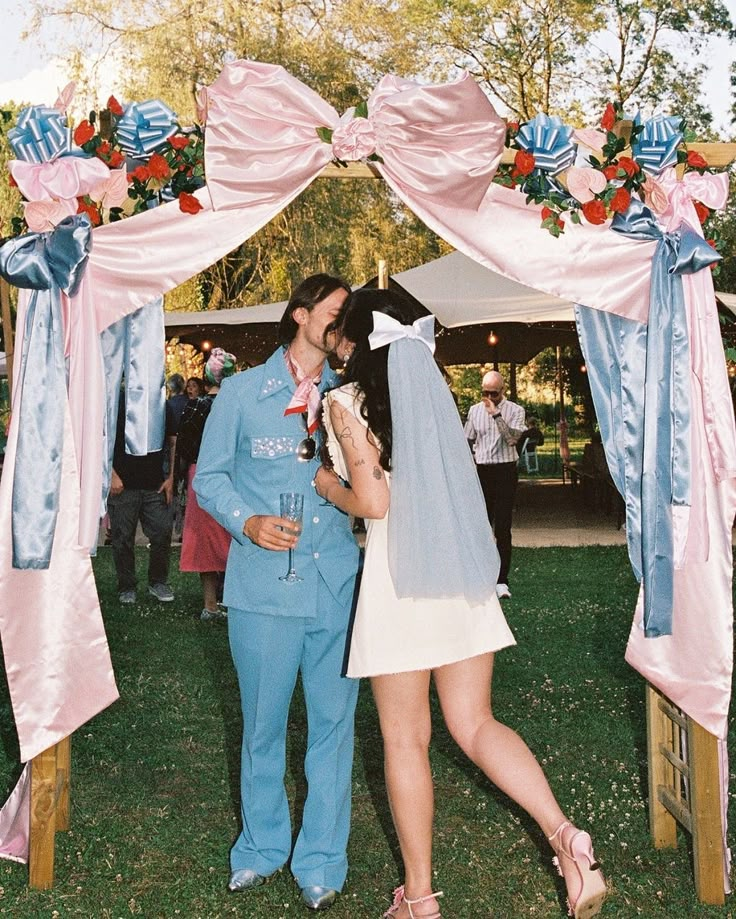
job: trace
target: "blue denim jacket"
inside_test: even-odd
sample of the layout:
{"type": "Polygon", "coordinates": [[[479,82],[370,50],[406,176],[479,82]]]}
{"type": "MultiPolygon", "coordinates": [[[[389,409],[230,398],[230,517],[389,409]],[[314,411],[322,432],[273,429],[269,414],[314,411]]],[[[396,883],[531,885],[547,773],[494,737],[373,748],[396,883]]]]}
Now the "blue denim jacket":
{"type": "MultiPolygon", "coordinates": [[[[206,423],[193,486],[201,506],[233,535],[225,577],[224,603],[231,607],[264,613],[312,618],[317,615],[317,578],[322,578],[337,601],[350,607],[358,563],[358,550],[347,516],[332,505],[323,505],[312,484],[320,460],[298,461],[295,448],[306,435],[302,415],[283,415],[296,387],[284,361],[284,350],[280,347],[263,365],[225,379],[206,423]],[[288,553],[259,548],[242,533],[245,522],[252,515],[279,515],[280,493],[293,490],[304,494],[303,530],[294,553],[294,566],[303,581],[289,584],[278,579],[288,568],[288,553]]],[[[320,388],[323,392],[337,383],[334,373],[325,365],[320,388]]]]}

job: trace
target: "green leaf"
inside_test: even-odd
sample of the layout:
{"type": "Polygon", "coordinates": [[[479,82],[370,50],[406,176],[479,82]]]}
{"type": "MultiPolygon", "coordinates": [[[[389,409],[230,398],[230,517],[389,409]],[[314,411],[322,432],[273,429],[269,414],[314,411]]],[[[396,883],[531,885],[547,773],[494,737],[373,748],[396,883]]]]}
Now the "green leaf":
{"type": "Polygon", "coordinates": [[[570,218],[573,223],[577,224],[581,224],[581,219],[580,214],[578,210],[572,210],[570,213],[570,218]]]}
{"type": "Polygon", "coordinates": [[[364,99],[355,106],[354,117],[367,118],[368,116],[368,108],[367,103],[364,99]]]}
{"type": "Polygon", "coordinates": [[[333,133],[332,129],[324,126],[316,127],[316,132],[319,138],[325,143],[332,143],[332,139],[333,133]]]}
{"type": "Polygon", "coordinates": [[[384,162],[383,158],[379,155],[375,153],[368,155],[367,160],[369,161],[382,163],[384,162]]]}

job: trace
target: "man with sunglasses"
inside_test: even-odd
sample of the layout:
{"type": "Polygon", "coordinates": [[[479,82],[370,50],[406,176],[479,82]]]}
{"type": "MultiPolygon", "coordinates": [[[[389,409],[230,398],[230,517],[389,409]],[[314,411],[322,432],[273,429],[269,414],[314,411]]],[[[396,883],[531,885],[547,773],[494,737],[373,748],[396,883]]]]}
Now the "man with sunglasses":
{"type": "Polygon", "coordinates": [[[489,521],[493,529],[500,558],[500,567],[496,592],[500,599],[510,598],[509,575],[512,547],[512,514],[518,478],[516,443],[525,428],[525,413],[522,407],[506,399],[504,378],[497,372],[492,370],[482,377],[482,401],[471,406],[465,426],[465,433],[474,455],[483,492],[489,521]]]}
{"type": "Polygon", "coordinates": [[[231,650],[239,682],[244,725],[241,766],[241,832],[231,851],[229,890],[240,894],[258,888],[288,861],[305,905],[315,911],[331,907],[344,883],[347,871],[346,851],[350,818],[353,724],[359,682],[341,676],[358,556],[348,517],[332,505],[322,504],[312,482],[319,464],[316,447],[322,393],[338,383],[326,360],[336,345],[333,325],[350,288],[343,280],[317,273],[295,288],[279,325],[282,344],[265,364],[225,380],[207,421],[193,486],[201,505],[233,535],[224,587],[231,650]],[[287,724],[291,699],[299,674],[306,704],[308,734],[304,767],[308,787],[301,824],[293,849],[289,806],[285,788],[287,724]],[[280,493],[301,492],[304,501],[302,526],[280,516],[280,493]],[[285,581],[289,548],[299,580],[285,581]]]}

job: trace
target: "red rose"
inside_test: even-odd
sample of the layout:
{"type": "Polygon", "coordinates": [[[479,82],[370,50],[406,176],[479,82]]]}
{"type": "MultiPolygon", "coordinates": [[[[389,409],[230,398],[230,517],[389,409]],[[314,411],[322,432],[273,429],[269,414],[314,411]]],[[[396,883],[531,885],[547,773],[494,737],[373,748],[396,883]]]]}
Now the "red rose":
{"type": "Polygon", "coordinates": [[[610,209],[616,213],[624,213],[628,208],[631,202],[631,196],[628,190],[624,188],[618,188],[614,194],[610,202],[610,209]]]}
{"type": "Polygon", "coordinates": [[[515,166],[514,173],[517,175],[527,176],[535,169],[535,160],[533,154],[522,150],[518,150],[515,156],[514,165],[515,166]]]}
{"type": "Polygon", "coordinates": [[[102,223],[100,212],[97,207],[83,198],[78,198],[78,205],[77,214],[87,213],[93,226],[98,226],[102,223]]]}
{"type": "Polygon", "coordinates": [[[706,241],[712,248],[717,249],[717,245],[715,239],[707,239],[706,241]]]}
{"type": "Polygon", "coordinates": [[[704,169],[708,167],[708,164],[705,158],[699,153],[693,150],[689,150],[687,153],[687,164],[693,168],[698,169],[704,169]]]}
{"type": "Polygon", "coordinates": [[[627,176],[631,177],[641,170],[637,162],[631,158],[623,156],[618,159],[618,167],[626,172],[627,176]]]}
{"type": "Polygon", "coordinates": [[[694,204],[695,209],[701,224],[704,224],[710,216],[711,212],[709,208],[705,205],[698,201],[695,201],[694,204]]]}
{"type": "Polygon", "coordinates": [[[185,192],[182,192],[179,196],[179,206],[181,211],[186,213],[195,214],[201,210],[202,206],[198,199],[195,196],[185,192]]]}
{"type": "Polygon", "coordinates": [[[169,143],[174,149],[181,150],[187,147],[189,143],[189,137],[182,135],[174,135],[169,138],[169,143]]]}
{"type": "Polygon", "coordinates": [[[614,164],[605,167],[602,171],[606,179],[610,181],[616,178],[618,173],[618,165],[614,164]]]}
{"type": "Polygon", "coordinates": [[[116,168],[124,162],[125,158],[121,152],[117,150],[112,150],[109,159],[109,164],[112,168],[116,168]]]}
{"type": "Polygon", "coordinates": [[[10,187],[18,187],[16,181],[10,172],[8,175],[8,183],[10,187]]]}
{"type": "Polygon", "coordinates": [[[606,107],[600,123],[601,127],[607,132],[612,130],[616,122],[616,115],[614,105],[609,102],[606,107]]]}
{"type": "Polygon", "coordinates": [[[151,176],[157,179],[163,179],[168,178],[171,172],[169,165],[165,158],[159,154],[155,153],[150,158],[148,165],[148,169],[151,176]]]}
{"type": "Polygon", "coordinates": [[[95,130],[88,120],[82,120],[77,126],[73,134],[74,143],[81,146],[92,138],[95,134],[95,130]]]}
{"type": "Polygon", "coordinates": [[[140,165],[133,172],[128,174],[129,181],[136,180],[143,183],[146,183],[150,177],[150,172],[146,166],[140,165]]]}
{"type": "Polygon", "coordinates": [[[546,206],[542,208],[541,215],[542,221],[543,221],[553,216],[554,212],[546,206]]]}
{"type": "Polygon", "coordinates": [[[115,97],[111,95],[108,100],[106,106],[109,111],[114,115],[119,116],[123,114],[123,109],[121,105],[115,97]]]}
{"type": "Polygon", "coordinates": [[[99,144],[96,150],[97,156],[109,154],[111,149],[109,141],[105,140],[99,144]]]}
{"type": "Polygon", "coordinates": [[[598,199],[594,199],[583,204],[581,208],[584,216],[589,224],[598,225],[602,224],[606,221],[607,217],[606,207],[602,201],[598,199]]]}

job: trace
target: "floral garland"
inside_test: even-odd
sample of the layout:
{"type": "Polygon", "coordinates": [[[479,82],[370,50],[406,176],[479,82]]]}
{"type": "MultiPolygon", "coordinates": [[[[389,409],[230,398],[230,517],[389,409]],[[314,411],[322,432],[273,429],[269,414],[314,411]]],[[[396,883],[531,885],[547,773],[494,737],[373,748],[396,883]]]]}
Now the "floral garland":
{"type": "MultiPolygon", "coordinates": [[[[620,103],[608,103],[600,123],[601,130],[575,130],[563,124],[559,118],[540,115],[526,123],[508,122],[506,146],[517,151],[512,164],[502,164],[493,180],[500,184],[526,193],[526,202],[542,206],[541,226],[557,238],[564,231],[566,219],[578,225],[584,219],[588,224],[601,225],[617,213],[625,213],[633,195],[637,195],[656,213],[664,213],[668,203],[667,193],[656,177],[666,168],[679,165],[702,174],[711,171],[708,163],[699,152],[685,149],[685,144],[694,140],[695,136],[679,117],[658,116],[643,123],[638,115],[632,123],[628,142],[621,130],[624,114],[620,103]],[[574,165],[578,145],[590,150],[583,166],[574,165]],[[629,145],[632,155],[623,155],[629,145]],[[600,150],[600,158],[592,152],[600,150]]],[[[717,230],[709,224],[713,211],[701,202],[695,200],[694,205],[709,243],[718,249],[720,240],[717,230]]]]}
{"type": "Polygon", "coordinates": [[[74,94],[74,84],[69,84],[61,93],[54,106],[30,106],[21,111],[14,127],[7,132],[7,139],[17,158],[9,162],[10,184],[18,188],[23,197],[24,216],[12,218],[12,234],[17,235],[28,230],[40,232],[53,228],[59,220],[76,213],[86,213],[94,227],[145,211],[162,202],[178,199],[180,210],[196,214],[203,207],[193,193],[204,185],[204,133],[199,125],[182,129],[173,112],[162,102],[154,100],[123,106],[111,95],[105,108],[72,126],[65,112],[74,94]]]}

